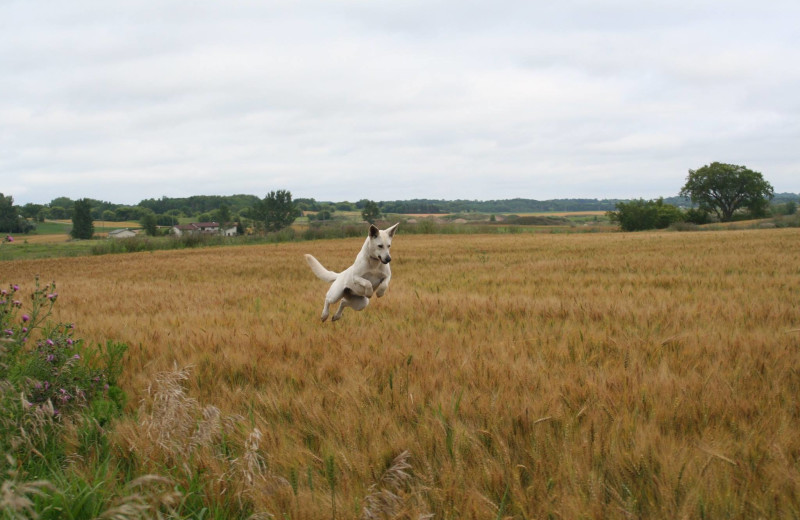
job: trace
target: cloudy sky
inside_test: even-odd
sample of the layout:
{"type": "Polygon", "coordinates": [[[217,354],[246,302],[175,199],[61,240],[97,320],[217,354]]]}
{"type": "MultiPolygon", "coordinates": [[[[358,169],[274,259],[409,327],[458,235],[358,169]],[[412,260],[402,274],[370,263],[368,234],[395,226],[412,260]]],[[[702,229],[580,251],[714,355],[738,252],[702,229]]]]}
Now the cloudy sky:
{"type": "Polygon", "coordinates": [[[743,165],[763,173],[777,191],[800,192],[800,1],[718,0],[509,1],[434,0],[180,1],[0,0],[0,190],[18,203],[45,203],[60,195],[132,204],[149,197],[247,193],[263,196],[272,189],[289,189],[295,197],[340,200],[559,198],[650,198],[678,194],[689,170],[716,161],[743,165]]]}

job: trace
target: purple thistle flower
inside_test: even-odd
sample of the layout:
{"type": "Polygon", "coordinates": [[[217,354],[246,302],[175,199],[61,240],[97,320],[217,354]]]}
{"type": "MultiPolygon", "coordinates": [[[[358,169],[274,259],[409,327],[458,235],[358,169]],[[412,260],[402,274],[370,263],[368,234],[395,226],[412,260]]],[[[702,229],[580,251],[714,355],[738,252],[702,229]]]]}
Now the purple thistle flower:
{"type": "Polygon", "coordinates": [[[24,327],[21,329],[23,333],[27,333],[28,332],[28,328],[26,327],[24,327]]]}
{"type": "Polygon", "coordinates": [[[12,287],[14,291],[18,291],[19,290],[19,286],[16,284],[15,283],[12,287]]]}
{"type": "Polygon", "coordinates": [[[53,354],[49,354],[46,358],[46,359],[48,362],[52,362],[54,361],[55,357],[53,354]]]}
{"type": "Polygon", "coordinates": [[[30,320],[30,316],[27,314],[23,314],[21,318],[23,322],[26,322],[30,320]]]}
{"type": "Polygon", "coordinates": [[[80,355],[79,354],[75,354],[73,357],[73,359],[80,359],[80,355]]]}
{"type": "Polygon", "coordinates": [[[46,341],[47,345],[52,346],[54,345],[54,343],[51,338],[50,340],[49,337],[46,341]]]}
{"type": "Polygon", "coordinates": [[[68,345],[73,345],[74,341],[70,338],[66,340],[68,345]]]}

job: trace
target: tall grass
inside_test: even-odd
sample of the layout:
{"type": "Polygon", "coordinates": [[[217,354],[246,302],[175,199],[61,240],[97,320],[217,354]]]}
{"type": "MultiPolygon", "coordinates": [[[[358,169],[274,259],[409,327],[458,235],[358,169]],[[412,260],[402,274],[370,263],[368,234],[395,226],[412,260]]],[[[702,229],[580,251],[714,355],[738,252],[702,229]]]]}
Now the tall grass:
{"type": "Polygon", "coordinates": [[[331,270],[348,267],[363,238],[157,252],[106,257],[4,263],[4,275],[22,281],[36,274],[59,281],[59,320],[79,322],[86,341],[119,341],[131,345],[119,383],[130,394],[128,416],[108,427],[109,450],[123,475],[157,474],[170,479],[181,493],[184,510],[230,517],[271,514],[278,518],[332,518],[390,518],[703,518],[792,518],[800,516],[800,416],[797,399],[800,394],[800,235],[796,229],[694,233],[578,234],[402,235],[402,227],[393,244],[393,282],[387,294],[360,313],[348,312],[335,324],[318,322],[325,286],[310,273],[301,256],[310,251],[331,270]],[[185,415],[161,434],[158,393],[164,373],[182,374],[176,387],[185,415]],[[391,485],[382,475],[395,466],[397,476],[391,485]]]}

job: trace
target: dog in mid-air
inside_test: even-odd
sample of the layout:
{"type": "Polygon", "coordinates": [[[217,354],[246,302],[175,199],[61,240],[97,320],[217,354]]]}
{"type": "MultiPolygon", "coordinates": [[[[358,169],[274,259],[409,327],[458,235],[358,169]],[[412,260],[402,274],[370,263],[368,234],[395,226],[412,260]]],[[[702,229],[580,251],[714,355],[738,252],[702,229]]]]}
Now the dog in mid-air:
{"type": "Polygon", "coordinates": [[[305,258],[315,275],[322,280],[332,284],[325,297],[321,320],[326,321],[330,313],[330,306],[341,300],[338,309],[332,318],[332,322],[340,319],[345,308],[349,307],[356,311],[366,308],[373,294],[382,297],[387,290],[391,277],[391,270],[389,264],[391,260],[390,250],[393,237],[399,224],[398,223],[384,230],[379,230],[375,225],[370,225],[368,236],[364,243],[353,264],[345,270],[339,273],[328,270],[312,255],[306,253],[305,258]]]}

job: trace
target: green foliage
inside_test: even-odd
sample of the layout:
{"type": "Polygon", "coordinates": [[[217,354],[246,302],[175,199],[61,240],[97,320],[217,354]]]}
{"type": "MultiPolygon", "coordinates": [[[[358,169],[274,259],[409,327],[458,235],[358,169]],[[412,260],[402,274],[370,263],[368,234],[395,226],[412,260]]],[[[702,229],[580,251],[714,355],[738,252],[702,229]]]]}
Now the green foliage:
{"type": "Polygon", "coordinates": [[[227,206],[232,214],[236,214],[257,204],[260,200],[257,196],[240,194],[228,196],[204,195],[179,198],[162,197],[158,199],[146,199],[139,202],[138,206],[149,209],[158,214],[163,214],[172,211],[179,211],[188,216],[211,212],[220,209],[223,204],[227,206]]]}
{"type": "Polygon", "coordinates": [[[291,192],[284,190],[270,191],[264,199],[256,204],[253,209],[256,219],[266,232],[271,232],[278,231],[289,226],[301,213],[292,201],[292,197],[291,192]]]}
{"type": "Polygon", "coordinates": [[[60,457],[62,448],[58,438],[61,434],[62,417],[85,416],[98,425],[106,424],[121,413],[126,401],[126,395],[116,384],[122,369],[122,358],[127,349],[124,343],[109,342],[103,347],[90,347],[74,337],[74,324],[50,323],[49,318],[58,298],[55,283],[41,286],[37,278],[27,306],[23,304],[19,286],[14,283],[0,292],[0,328],[2,335],[0,346],[0,401],[3,411],[0,415],[0,448],[17,459],[22,467],[30,467],[42,464],[42,456],[60,457]],[[18,436],[20,431],[26,432],[23,437],[18,436]]]}
{"type": "Polygon", "coordinates": [[[75,239],[91,239],[94,233],[94,228],[91,210],[91,202],[87,199],[80,199],[74,203],[73,207],[72,218],[73,227],[70,235],[75,239]]]}
{"type": "Polygon", "coordinates": [[[377,203],[370,200],[364,201],[363,208],[361,214],[363,219],[371,224],[375,222],[381,215],[381,211],[377,203]]]}
{"type": "Polygon", "coordinates": [[[647,201],[640,199],[629,202],[620,202],[616,204],[617,211],[607,213],[612,222],[617,222],[623,231],[636,231],[652,229],[662,229],[684,220],[684,214],[679,208],[665,203],[661,197],[660,199],[647,201]]]}
{"type": "Polygon", "coordinates": [[[740,209],[747,208],[753,217],[759,217],[765,214],[770,200],[774,195],[773,186],[763,178],[761,173],[751,170],[743,166],[715,162],[695,170],[690,170],[680,194],[689,198],[703,210],[716,213],[720,221],[726,222],[732,220],[735,212],[740,209]]]}
{"type": "Polygon", "coordinates": [[[140,223],[145,232],[149,236],[158,236],[158,222],[157,218],[155,214],[151,212],[146,212],[142,218],[141,217],[140,223]]]}
{"type": "Polygon", "coordinates": [[[17,207],[14,205],[12,196],[5,196],[0,192],[0,233],[25,233],[30,231],[30,227],[25,219],[19,215],[17,207]]]}
{"type": "Polygon", "coordinates": [[[685,221],[692,224],[699,225],[707,224],[711,222],[711,218],[710,214],[706,211],[702,209],[698,208],[691,208],[685,211],[685,221]]]}

